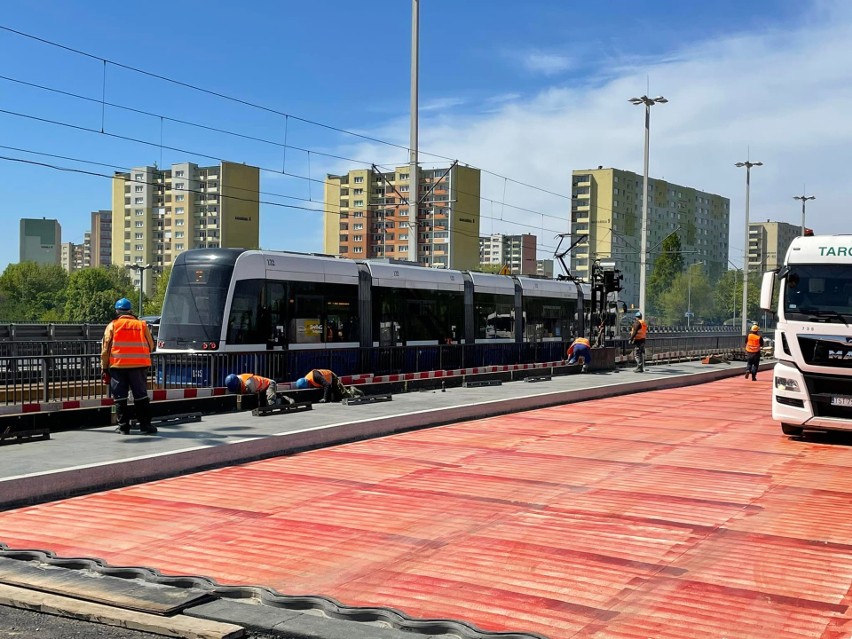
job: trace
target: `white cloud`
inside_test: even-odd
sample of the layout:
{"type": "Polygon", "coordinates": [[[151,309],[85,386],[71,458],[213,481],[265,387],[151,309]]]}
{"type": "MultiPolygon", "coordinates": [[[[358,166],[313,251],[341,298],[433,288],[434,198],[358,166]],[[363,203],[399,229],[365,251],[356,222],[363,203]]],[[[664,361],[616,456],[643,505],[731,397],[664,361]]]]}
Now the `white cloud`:
{"type": "MultiPolygon", "coordinates": [[[[750,219],[800,223],[800,204],[792,199],[805,185],[818,198],[808,204],[808,224],[819,233],[852,232],[849,213],[851,187],[847,176],[852,146],[852,48],[852,12],[842,4],[819,3],[819,12],[803,18],[797,28],[782,32],[770,30],[699,43],[666,53],[662,59],[600,70],[604,83],[584,82],[582,86],[552,86],[481,112],[456,111],[421,118],[421,148],[568,196],[571,170],[605,165],[642,173],[643,113],[627,99],[644,93],[648,76],[654,93],[663,93],[671,102],[652,109],[650,175],[731,198],[731,260],[742,261],[745,174],[733,164],[748,157],[765,165],[752,171],[750,219]]],[[[563,218],[559,220],[482,202],[482,232],[533,232],[543,244],[553,247],[553,234],[567,230],[568,200],[483,174],[483,196],[505,202],[563,218]]],[[[399,118],[375,135],[383,139],[407,140],[407,118],[399,118]]],[[[388,150],[362,144],[350,157],[388,156],[388,150]]],[[[550,69],[568,62],[556,57],[550,69]]]]}
{"type": "Polygon", "coordinates": [[[548,76],[557,74],[570,69],[575,65],[571,57],[559,54],[536,51],[530,51],[517,56],[523,67],[529,72],[541,74],[548,76]]]}

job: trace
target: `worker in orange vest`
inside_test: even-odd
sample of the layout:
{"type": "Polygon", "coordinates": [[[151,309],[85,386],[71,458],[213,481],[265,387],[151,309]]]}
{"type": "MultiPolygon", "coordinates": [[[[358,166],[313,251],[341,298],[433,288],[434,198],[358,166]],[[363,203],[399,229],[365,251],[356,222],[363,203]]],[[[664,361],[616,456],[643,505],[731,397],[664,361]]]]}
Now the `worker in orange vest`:
{"type": "Polygon", "coordinates": [[[567,364],[570,365],[577,363],[580,358],[583,358],[582,372],[587,372],[590,364],[592,360],[590,340],[584,337],[576,337],[567,350],[568,361],[567,364]]]}
{"type": "Polygon", "coordinates": [[[647,337],[648,325],[644,320],[641,312],[635,312],[635,320],[631,330],[630,340],[634,345],[634,357],[637,365],[633,372],[645,372],[645,342],[647,337]]]}
{"type": "Polygon", "coordinates": [[[756,381],[756,374],[758,370],[761,355],[762,339],[760,335],[760,329],[758,325],[754,324],[746,338],[745,345],[745,350],[747,357],[747,364],[745,378],[752,377],[752,381],[756,381]]]}
{"type": "Polygon", "coordinates": [[[339,378],[333,371],[326,369],[313,369],[304,377],[296,381],[295,386],[298,389],[323,388],[323,397],[319,403],[331,402],[337,402],[344,398],[363,395],[362,391],[354,388],[348,389],[343,385],[339,378]]]}
{"type": "Polygon", "coordinates": [[[151,424],[151,411],[147,385],[147,374],[151,364],[151,353],[154,348],[154,342],[146,322],[137,318],[132,312],[132,303],[126,298],[120,298],[114,306],[117,317],[107,325],[102,342],[101,357],[102,381],[108,385],[116,408],[117,423],[119,432],[126,435],[130,434],[130,425],[128,405],[128,392],[133,394],[136,417],[142,434],[156,434],[157,428],[151,424]]]}
{"type": "Polygon", "coordinates": [[[292,404],[295,401],[285,396],[279,397],[277,393],[277,382],[272,379],[250,373],[240,374],[229,374],[225,379],[225,385],[230,392],[237,394],[257,394],[259,399],[259,404],[273,406],[280,405],[285,401],[292,404]]]}

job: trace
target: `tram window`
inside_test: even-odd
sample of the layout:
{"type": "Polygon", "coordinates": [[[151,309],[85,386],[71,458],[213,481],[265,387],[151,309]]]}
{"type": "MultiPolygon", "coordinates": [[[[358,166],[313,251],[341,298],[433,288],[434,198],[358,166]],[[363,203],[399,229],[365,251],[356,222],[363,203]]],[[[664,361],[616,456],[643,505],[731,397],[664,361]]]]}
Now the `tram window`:
{"type": "Polygon", "coordinates": [[[528,297],[524,299],[524,309],[526,320],[524,331],[525,339],[568,338],[573,330],[576,313],[576,302],[572,300],[553,298],[528,297]]]}
{"type": "Polygon", "coordinates": [[[357,285],[329,284],[310,282],[290,282],[288,320],[290,340],[294,343],[324,343],[358,341],[359,333],[357,312],[358,302],[357,285]]]}
{"type": "Polygon", "coordinates": [[[474,300],[474,311],[475,337],[479,339],[514,338],[514,300],[512,296],[506,295],[498,295],[486,293],[475,293],[474,300]]]}
{"type": "Polygon", "coordinates": [[[378,335],[380,342],[413,341],[432,341],[441,342],[460,339],[459,327],[463,326],[463,296],[461,292],[390,288],[379,287],[373,290],[373,299],[374,335],[378,335]]]}
{"type": "Polygon", "coordinates": [[[236,283],[228,323],[227,339],[230,344],[258,344],[266,341],[267,335],[261,335],[261,326],[260,326],[264,280],[241,280],[236,283]]]}

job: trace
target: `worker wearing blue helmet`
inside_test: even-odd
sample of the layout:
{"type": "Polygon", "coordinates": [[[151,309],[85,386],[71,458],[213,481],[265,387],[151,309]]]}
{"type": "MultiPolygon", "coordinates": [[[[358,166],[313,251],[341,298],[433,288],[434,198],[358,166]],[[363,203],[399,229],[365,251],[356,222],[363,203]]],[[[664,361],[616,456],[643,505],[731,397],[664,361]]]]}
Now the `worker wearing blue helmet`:
{"type": "Polygon", "coordinates": [[[154,434],[158,429],[150,423],[152,418],[147,386],[148,371],[151,366],[151,353],[155,346],[146,322],[138,319],[132,312],[132,303],[126,297],[115,301],[114,309],[117,317],[109,323],[105,330],[101,352],[102,379],[109,387],[116,409],[117,424],[119,432],[126,435],[130,433],[130,418],[128,406],[129,392],[133,394],[136,419],[143,434],[154,434]]]}
{"type": "Polygon", "coordinates": [[[634,345],[634,356],[636,363],[636,367],[633,372],[645,372],[645,344],[648,328],[648,324],[644,321],[642,312],[638,310],[635,314],[635,320],[631,330],[630,340],[634,345]]]}
{"type": "Polygon", "coordinates": [[[285,396],[279,396],[277,392],[277,383],[275,380],[251,373],[239,374],[229,374],[225,379],[225,385],[230,392],[237,394],[257,394],[259,401],[259,405],[277,406],[286,403],[291,404],[295,402],[290,398],[285,396]]]}

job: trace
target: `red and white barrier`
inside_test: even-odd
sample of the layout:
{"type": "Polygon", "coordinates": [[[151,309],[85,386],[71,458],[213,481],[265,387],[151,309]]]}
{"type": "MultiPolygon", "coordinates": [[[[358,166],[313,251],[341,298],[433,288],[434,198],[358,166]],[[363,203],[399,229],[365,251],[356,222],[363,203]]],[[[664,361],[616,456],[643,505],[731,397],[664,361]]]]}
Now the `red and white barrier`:
{"type": "MultiPolygon", "coordinates": [[[[94,399],[57,401],[57,402],[26,403],[19,405],[0,406],[0,415],[32,413],[51,412],[84,408],[110,407],[115,401],[111,398],[98,398],[94,399]]],[[[196,388],[157,390],[149,391],[148,396],[151,401],[160,401],[199,398],[225,395],[229,392],[225,387],[218,387],[216,388],[196,388]]]]}

